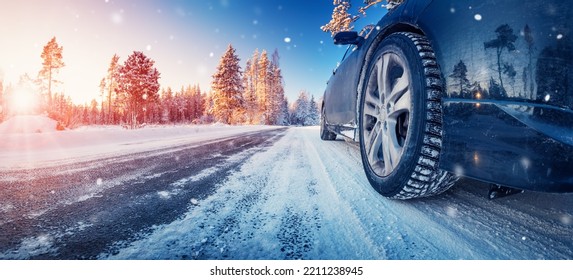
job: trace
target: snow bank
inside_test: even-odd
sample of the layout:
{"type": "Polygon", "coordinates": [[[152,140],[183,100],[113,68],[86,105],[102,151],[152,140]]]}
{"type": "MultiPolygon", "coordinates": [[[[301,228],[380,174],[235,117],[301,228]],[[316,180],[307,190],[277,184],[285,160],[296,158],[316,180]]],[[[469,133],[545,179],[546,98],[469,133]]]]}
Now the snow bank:
{"type": "Polygon", "coordinates": [[[38,115],[21,115],[12,117],[4,122],[0,123],[0,134],[16,134],[37,133],[54,132],[56,131],[57,121],[54,120],[46,116],[38,115]]]}
{"type": "Polygon", "coordinates": [[[209,125],[147,126],[141,129],[129,130],[116,126],[99,126],[81,127],[74,130],[56,131],[56,122],[46,117],[34,116],[22,116],[1,124],[0,137],[0,169],[31,168],[54,165],[76,161],[83,161],[141,152],[145,152],[168,148],[174,148],[182,145],[186,145],[228,137],[243,133],[275,128],[267,126],[243,126],[209,125]],[[30,125],[25,130],[23,124],[30,125]]]}

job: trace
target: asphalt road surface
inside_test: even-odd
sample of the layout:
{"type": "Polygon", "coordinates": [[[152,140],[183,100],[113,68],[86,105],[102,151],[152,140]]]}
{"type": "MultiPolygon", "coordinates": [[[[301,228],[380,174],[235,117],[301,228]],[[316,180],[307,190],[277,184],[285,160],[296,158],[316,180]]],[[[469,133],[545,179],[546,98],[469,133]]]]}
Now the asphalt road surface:
{"type": "Polygon", "coordinates": [[[344,141],[322,142],[318,137],[318,129],[313,127],[267,130],[197,143],[183,144],[134,154],[103,158],[29,170],[11,170],[0,173],[0,259],[573,259],[573,196],[569,194],[524,193],[494,200],[487,200],[487,188],[485,184],[465,179],[460,180],[453,189],[438,197],[408,201],[395,201],[384,198],[371,189],[363,173],[358,146],[344,141]]]}

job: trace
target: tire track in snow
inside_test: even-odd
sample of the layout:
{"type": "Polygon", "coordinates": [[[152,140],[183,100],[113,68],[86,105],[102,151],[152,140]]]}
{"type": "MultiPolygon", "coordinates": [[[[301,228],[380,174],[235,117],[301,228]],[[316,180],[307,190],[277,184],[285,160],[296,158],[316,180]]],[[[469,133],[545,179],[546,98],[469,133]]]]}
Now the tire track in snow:
{"type": "Polygon", "coordinates": [[[287,134],[266,151],[254,155],[226,180],[220,183],[217,192],[191,206],[183,217],[170,224],[154,227],[153,231],[119,250],[117,255],[104,257],[124,259],[389,259],[484,259],[573,258],[573,245],[570,237],[573,232],[570,204],[573,200],[571,195],[556,196],[548,194],[525,194],[506,199],[488,201],[485,194],[488,190],[470,180],[462,180],[451,190],[438,197],[406,201],[389,200],[382,197],[371,188],[364,174],[357,146],[343,141],[324,142],[319,139],[317,128],[291,128],[287,134]],[[556,209],[544,205],[558,200],[556,209]],[[529,232],[525,240],[521,239],[523,232],[529,232]],[[533,197],[541,197],[538,202],[533,197]]]}
{"type": "MultiPolygon", "coordinates": [[[[201,146],[187,146],[159,154],[155,151],[148,154],[141,153],[114,165],[89,167],[91,172],[87,174],[83,172],[65,175],[72,179],[67,185],[65,180],[55,185],[64,191],[56,193],[60,198],[37,215],[31,216],[17,217],[21,211],[29,211],[27,207],[9,210],[14,218],[0,225],[0,259],[27,259],[31,258],[48,259],[91,259],[103,252],[114,254],[114,247],[108,248],[111,244],[122,244],[136,239],[155,225],[171,222],[186,212],[188,206],[213,193],[219,181],[230,174],[252,155],[267,148],[269,144],[284,134],[284,130],[276,130],[241,134],[241,135],[209,142],[201,146]],[[76,181],[81,182],[86,175],[92,178],[107,178],[113,182],[112,186],[100,187],[94,195],[84,198],[73,191],[82,187],[85,182],[78,185],[69,185],[76,181]]],[[[38,180],[31,177],[29,191],[41,194],[54,183],[43,185],[45,181],[56,180],[49,177],[38,176],[38,180]]],[[[46,199],[39,199],[44,206],[46,199]]],[[[23,197],[15,202],[25,201],[23,197]]]]}

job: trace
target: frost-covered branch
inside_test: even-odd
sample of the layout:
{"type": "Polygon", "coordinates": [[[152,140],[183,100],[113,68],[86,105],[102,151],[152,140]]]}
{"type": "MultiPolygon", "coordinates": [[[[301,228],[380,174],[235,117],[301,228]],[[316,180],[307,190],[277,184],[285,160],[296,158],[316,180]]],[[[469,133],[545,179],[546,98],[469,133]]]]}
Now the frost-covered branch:
{"type": "Polygon", "coordinates": [[[333,0],[334,7],[331,20],[325,25],[320,28],[325,32],[330,32],[332,36],[337,33],[343,31],[351,31],[354,27],[352,24],[361,17],[366,16],[366,10],[371,7],[383,2],[386,2],[387,4],[381,6],[391,10],[403,2],[403,0],[364,0],[365,6],[360,7],[358,10],[358,14],[352,16],[349,11],[351,7],[350,0],[333,0]]]}

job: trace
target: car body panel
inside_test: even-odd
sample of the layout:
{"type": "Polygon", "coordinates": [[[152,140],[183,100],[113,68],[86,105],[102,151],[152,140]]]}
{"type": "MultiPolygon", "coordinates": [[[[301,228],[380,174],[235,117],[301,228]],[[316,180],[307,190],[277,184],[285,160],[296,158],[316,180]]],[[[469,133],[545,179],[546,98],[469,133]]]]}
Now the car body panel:
{"type": "MultiPolygon", "coordinates": [[[[443,78],[445,89],[443,100],[443,139],[440,167],[448,171],[488,182],[529,190],[560,192],[573,192],[573,6],[567,1],[508,0],[504,1],[408,0],[380,20],[378,27],[340,66],[343,70],[330,79],[324,98],[328,126],[337,133],[357,128],[357,102],[361,91],[362,71],[378,43],[389,33],[403,31],[417,32],[425,35],[432,44],[443,78]],[[461,74],[460,68],[465,68],[465,73],[461,74]]],[[[350,132],[343,135],[357,140],[350,132]]]]}

